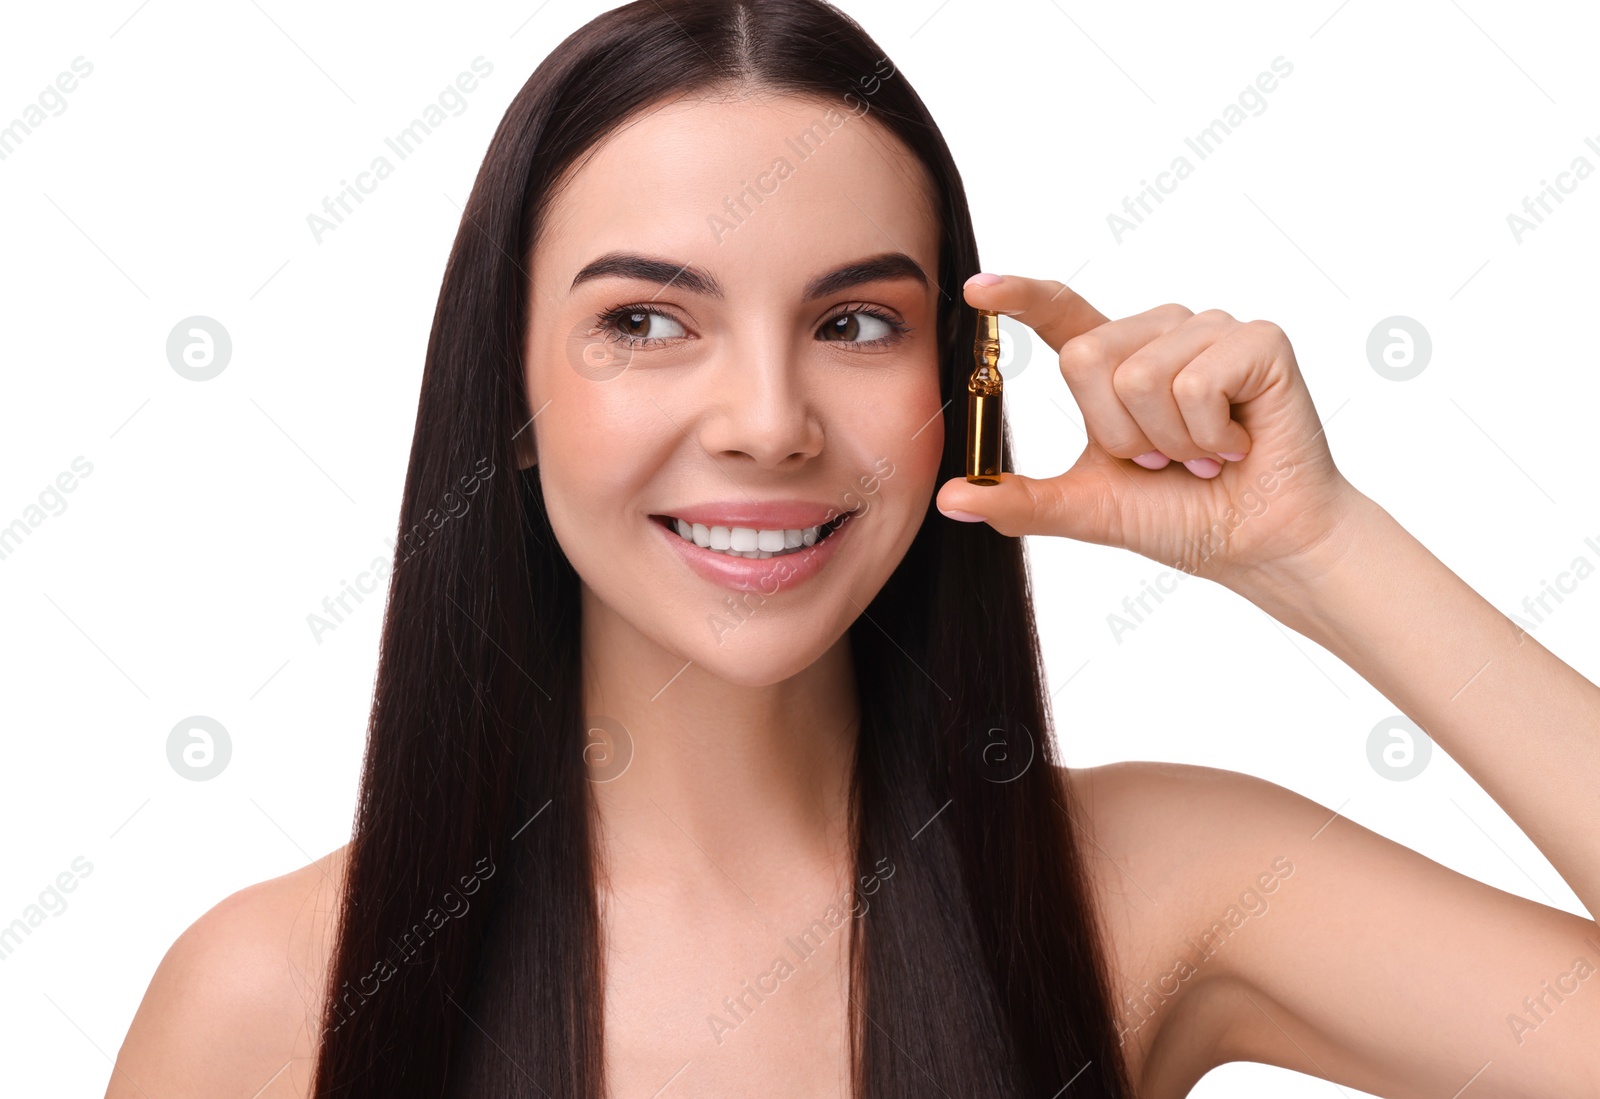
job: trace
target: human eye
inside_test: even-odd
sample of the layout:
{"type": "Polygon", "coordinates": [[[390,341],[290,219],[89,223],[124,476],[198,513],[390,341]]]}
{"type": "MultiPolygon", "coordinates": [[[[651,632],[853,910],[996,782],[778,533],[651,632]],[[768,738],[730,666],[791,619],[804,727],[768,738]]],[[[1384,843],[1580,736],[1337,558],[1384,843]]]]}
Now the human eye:
{"type": "Polygon", "coordinates": [[[630,304],[616,308],[595,317],[601,334],[612,342],[619,342],[630,348],[656,346],[668,340],[686,335],[685,327],[669,314],[643,304],[630,304]]]}
{"type": "Polygon", "coordinates": [[[857,303],[825,321],[817,334],[823,341],[845,343],[857,348],[886,347],[901,340],[911,328],[891,315],[877,308],[857,303]]]}

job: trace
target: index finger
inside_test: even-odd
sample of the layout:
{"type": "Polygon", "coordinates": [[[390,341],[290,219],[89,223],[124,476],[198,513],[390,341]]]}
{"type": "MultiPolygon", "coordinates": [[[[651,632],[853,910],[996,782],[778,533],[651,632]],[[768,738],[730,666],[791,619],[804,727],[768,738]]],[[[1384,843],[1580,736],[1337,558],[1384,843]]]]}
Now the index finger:
{"type": "Polygon", "coordinates": [[[989,285],[968,281],[964,287],[965,300],[972,306],[1010,316],[1032,328],[1056,353],[1069,340],[1110,320],[1073,290],[1058,280],[1042,280],[1013,275],[999,276],[1000,281],[989,285]]]}

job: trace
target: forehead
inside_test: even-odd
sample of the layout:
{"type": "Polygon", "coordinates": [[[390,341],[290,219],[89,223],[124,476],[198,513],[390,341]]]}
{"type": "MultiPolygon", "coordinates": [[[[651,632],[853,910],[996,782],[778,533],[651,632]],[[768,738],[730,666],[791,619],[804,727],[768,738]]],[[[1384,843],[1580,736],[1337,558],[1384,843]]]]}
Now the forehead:
{"type": "Polygon", "coordinates": [[[922,164],[866,112],[808,97],[770,96],[732,101],[681,99],[653,107],[612,132],[570,171],[547,210],[534,260],[537,279],[547,288],[563,295],[574,273],[595,256],[613,250],[650,250],[733,277],[737,288],[798,289],[819,269],[859,257],[896,250],[908,253],[936,280],[939,227],[932,210],[930,186],[922,164]]]}

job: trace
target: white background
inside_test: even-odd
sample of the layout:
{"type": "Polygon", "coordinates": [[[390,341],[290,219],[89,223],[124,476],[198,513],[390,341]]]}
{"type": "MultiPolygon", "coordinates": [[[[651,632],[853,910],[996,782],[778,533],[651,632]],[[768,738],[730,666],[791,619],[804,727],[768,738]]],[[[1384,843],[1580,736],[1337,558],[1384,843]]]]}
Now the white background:
{"type": "MultiPolygon", "coordinates": [[[[305,617],[390,547],[438,282],[464,199],[504,107],[549,48],[606,6],[593,3],[329,6],[296,0],[10,6],[0,36],[0,124],[20,114],[79,55],[93,65],[66,104],[0,161],[4,395],[0,403],[0,526],[15,520],[79,455],[94,469],[0,567],[6,723],[0,772],[0,924],[14,920],[79,855],[94,869],[0,967],[0,1060],[7,1093],[98,1095],[149,978],[174,937],[229,892],[301,866],[347,840],[382,611],[373,598],[318,644],[305,617]],[[305,220],[481,54],[495,71],[336,231],[314,240],[305,220]],[[234,340],[230,366],[204,385],[180,379],[165,358],[169,330],[196,313],[221,320],[234,340]],[[223,722],[234,754],[217,779],[189,782],[167,762],[168,731],[194,713],[223,722]]],[[[1532,3],[1088,4],[1072,0],[846,2],[929,104],[963,170],[986,269],[1065,279],[1114,317],[1170,301],[1278,321],[1291,336],[1340,466],[1494,605],[1512,614],[1600,539],[1589,443],[1600,388],[1593,337],[1600,177],[1588,179],[1519,243],[1505,218],[1600,138],[1593,8],[1532,3]],[[1281,55],[1294,72],[1145,222],[1118,242],[1105,220],[1281,55]],[[1399,313],[1431,332],[1433,359],[1413,381],[1382,378],[1365,353],[1369,330],[1399,313]]],[[[1263,775],[1486,883],[1579,913],[1582,907],[1527,838],[1442,751],[1411,781],[1386,780],[1367,761],[1368,733],[1396,708],[1326,652],[1210,582],[1190,579],[1118,641],[1105,619],[1163,569],[1124,551],[1038,538],[1029,543],[1062,749],[1073,766],[1136,758],[1200,763],[1263,775]]],[[[1042,342],[1006,390],[1021,472],[1064,470],[1084,446],[1076,409],[1042,342]]],[[[1587,579],[1533,632],[1591,680],[1600,673],[1600,580],[1587,579]]],[[[1332,1096],[1334,1084],[1261,1065],[1229,1065],[1202,1081],[1195,1096],[1332,1096]]]]}

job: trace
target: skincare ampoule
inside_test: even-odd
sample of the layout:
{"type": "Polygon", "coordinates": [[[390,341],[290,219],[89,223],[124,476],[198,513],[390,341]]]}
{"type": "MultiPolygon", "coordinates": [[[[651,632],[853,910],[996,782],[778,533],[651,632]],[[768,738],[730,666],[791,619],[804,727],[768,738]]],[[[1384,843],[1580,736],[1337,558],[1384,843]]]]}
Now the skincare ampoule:
{"type": "Polygon", "coordinates": [[[977,325],[974,343],[975,368],[968,379],[967,481],[981,485],[998,485],[1001,480],[1001,405],[1003,380],[999,369],[1000,345],[997,312],[979,309],[977,313],[977,325]]]}

